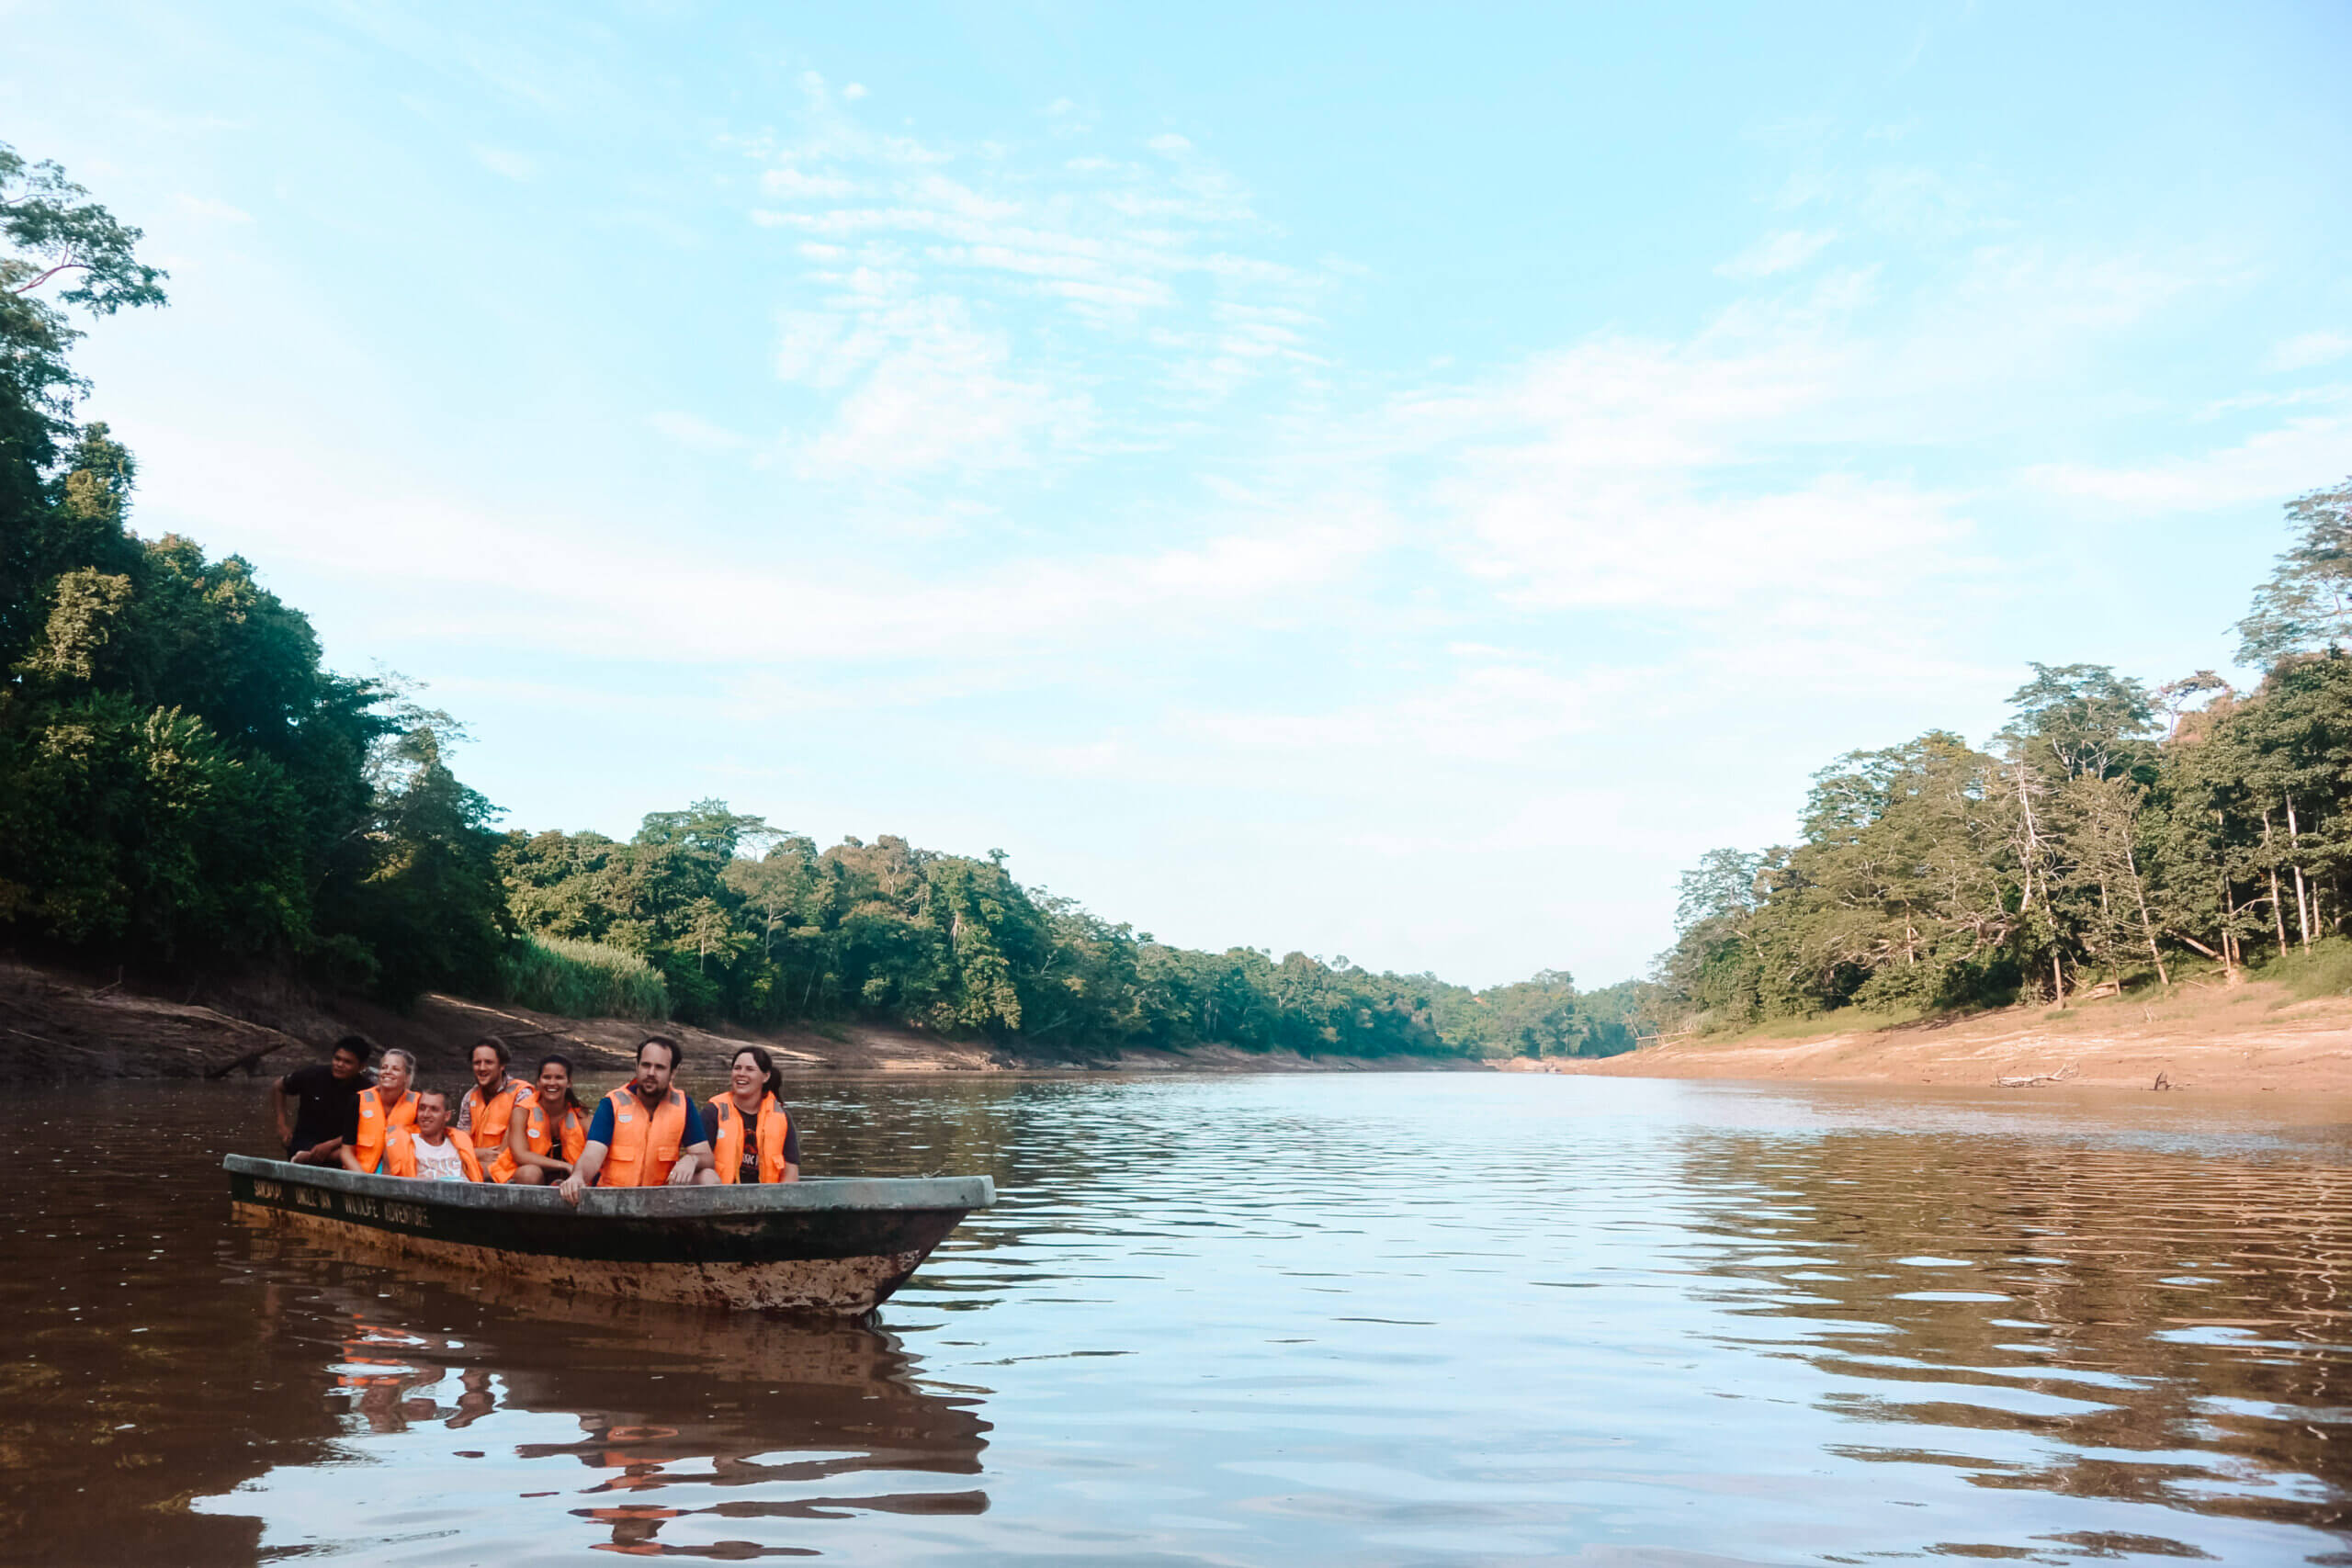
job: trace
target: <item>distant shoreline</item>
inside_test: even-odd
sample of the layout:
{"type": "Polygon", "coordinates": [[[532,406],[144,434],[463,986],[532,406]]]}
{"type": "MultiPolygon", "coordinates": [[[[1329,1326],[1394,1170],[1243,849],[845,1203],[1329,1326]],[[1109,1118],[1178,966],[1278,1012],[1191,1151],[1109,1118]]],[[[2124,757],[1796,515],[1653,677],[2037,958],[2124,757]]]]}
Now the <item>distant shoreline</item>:
{"type": "MultiPolygon", "coordinates": [[[[1851,1084],[1996,1086],[2002,1078],[2057,1077],[2064,1088],[2151,1092],[2161,1074],[2172,1091],[2240,1094],[2267,1091],[2352,1096],[2352,998],[2298,1000],[2281,985],[2255,982],[2224,990],[2177,987],[2170,998],[2136,995],[2067,1008],[2023,1007],[1885,1028],[1841,1030],[1828,1018],[1815,1031],[1669,1042],[1611,1058],[1509,1062],[1504,1070],[1641,1077],[1776,1080],[1851,1084]]],[[[2030,1095],[2046,1083],[2015,1090],[2030,1095]]]]}
{"type": "Polygon", "coordinates": [[[2178,987],[2169,998],[2137,995],[2066,1008],[2024,1007],[1886,1027],[1791,1026],[1718,1040],[1687,1039],[1601,1058],[1308,1057],[1212,1045],[1189,1051],[1063,1052],[946,1038],[903,1026],[858,1023],[761,1031],[566,1017],[433,993],[400,1013],[352,998],[266,986],[159,996],[42,966],[0,961],[0,1081],[17,1085],[121,1079],[273,1077],[323,1055],[333,1038],[351,1031],[416,1053],[428,1077],[461,1080],[466,1050],[483,1036],[502,1037],[519,1061],[557,1050],[573,1057],[583,1077],[603,1083],[625,1076],[637,1041],[657,1030],[682,1041],[689,1082],[718,1077],[718,1065],[740,1043],[765,1045],[787,1076],[1115,1073],[1206,1075],[1292,1072],[1507,1072],[1638,1077],[1993,1087],[2002,1078],[2059,1077],[2066,1088],[2148,1093],[2161,1074],[2173,1091],[2352,1096],[2352,998],[2295,999],[2283,985],[2257,981],[2227,989],[2178,987]]]}
{"type": "Polygon", "coordinates": [[[1013,1048],[945,1038],[905,1026],[863,1024],[756,1031],[607,1019],[577,1019],[427,993],[407,1012],[396,1012],[356,998],[265,982],[190,989],[180,998],[27,963],[0,960],[0,1084],[32,1085],[130,1079],[194,1079],[274,1077],[325,1055],[334,1038],[354,1032],[415,1054],[428,1080],[462,1082],[467,1051],[480,1038],[500,1037],[519,1062],[558,1051],[572,1057],[583,1079],[603,1082],[626,1076],[638,1041],[657,1032],[682,1043],[689,1084],[723,1077],[722,1063],[741,1043],[764,1045],[790,1077],[873,1073],[901,1075],[1109,1072],[1212,1075],[1263,1072],[1489,1071],[1496,1063],[1455,1057],[1306,1057],[1289,1051],[1253,1053],[1220,1044],[1183,1051],[1055,1052],[1025,1042],[1013,1048]]]}

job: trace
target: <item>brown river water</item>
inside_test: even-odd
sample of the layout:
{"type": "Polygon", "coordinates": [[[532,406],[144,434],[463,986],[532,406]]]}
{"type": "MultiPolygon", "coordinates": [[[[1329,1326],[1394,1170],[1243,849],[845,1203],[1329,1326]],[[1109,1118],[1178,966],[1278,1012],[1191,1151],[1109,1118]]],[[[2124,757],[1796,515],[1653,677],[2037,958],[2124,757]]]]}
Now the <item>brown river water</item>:
{"type": "Polygon", "coordinates": [[[0,1562],[73,1563],[568,1563],[632,1555],[890,1563],[1804,1563],[1957,1557],[2022,1562],[2352,1563],[2352,1111],[2318,1101],[1875,1089],[1472,1075],[836,1080],[794,1085],[809,1174],[991,1173],[1001,1202],[969,1221],[871,1325],[825,1325],[527,1293],[324,1251],[244,1228],[229,1213],[218,1155],[266,1149],[260,1084],[131,1086],[15,1097],[0,1107],[0,1562]]]}

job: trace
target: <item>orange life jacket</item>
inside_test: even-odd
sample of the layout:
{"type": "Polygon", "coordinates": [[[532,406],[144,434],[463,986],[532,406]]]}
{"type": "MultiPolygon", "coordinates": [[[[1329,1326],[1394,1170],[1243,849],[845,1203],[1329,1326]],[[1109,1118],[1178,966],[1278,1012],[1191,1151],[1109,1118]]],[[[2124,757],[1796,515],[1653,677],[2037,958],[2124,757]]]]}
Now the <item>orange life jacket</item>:
{"type": "Polygon", "coordinates": [[[342,1338],[342,1364],[362,1370],[340,1372],[336,1380],[338,1386],[365,1389],[387,1387],[397,1388],[428,1375],[437,1380],[439,1373],[423,1374],[412,1355],[370,1352],[422,1349],[424,1342],[397,1328],[375,1325],[355,1315],[352,1333],[342,1338]],[[379,1371],[367,1371],[369,1368],[384,1369],[379,1371]]]}
{"type": "Polygon", "coordinates": [[[357,1132],[352,1146],[363,1173],[380,1173],[388,1132],[394,1127],[413,1127],[418,1096],[413,1089],[403,1091],[401,1098],[386,1115],[380,1089],[371,1087],[359,1093],[357,1132]]]}
{"type": "MultiPolygon", "coordinates": [[[[389,1175],[413,1179],[418,1175],[416,1146],[419,1137],[413,1127],[393,1128],[388,1135],[386,1159],[389,1175]]],[[[481,1182],[485,1179],[475,1148],[467,1133],[453,1126],[447,1129],[447,1140],[457,1151],[468,1181],[481,1182]]]]}
{"type": "MultiPolygon", "coordinates": [[[[710,1134],[720,1182],[738,1182],[745,1139],[745,1122],[729,1093],[722,1093],[710,1100],[710,1134]]],[[[758,1179],[763,1183],[781,1182],[785,1177],[785,1152],[790,1123],[788,1112],[772,1095],[763,1093],[753,1134],[758,1164],[758,1179]]]]}
{"type": "Polygon", "coordinates": [[[599,1174],[599,1185],[609,1187],[664,1185],[683,1149],[687,1101],[684,1092],[672,1087],[660,1105],[650,1113],[631,1086],[625,1085],[605,1097],[613,1113],[613,1138],[599,1174]]]}
{"type": "MultiPolygon", "coordinates": [[[[469,1113],[470,1140],[477,1149],[497,1149],[503,1157],[508,1129],[516,1108],[530,1101],[533,1090],[520,1080],[510,1077],[487,1098],[479,1084],[468,1091],[461,1103],[469,1113]]],[[[492,1179],[505,1181],[508,1176],[499,1175],[493,1166],[492,1179]]]]}
{"type": "MultiPolygon", "coordinates": [[[[553,1118],[533,1099],[528,1107],[524,1124],[526,1146],[533,1154],[547,1156],[560,1139],[563,1160],[576,1165],[584,1149],[588,1122],[586,1113],[567,1105],[559,1118],[553,1118]]],[[[509,1182],[520,1166],[508,1148],[502,1146],[488,1171],[493,1181],[509,1182]]]]}

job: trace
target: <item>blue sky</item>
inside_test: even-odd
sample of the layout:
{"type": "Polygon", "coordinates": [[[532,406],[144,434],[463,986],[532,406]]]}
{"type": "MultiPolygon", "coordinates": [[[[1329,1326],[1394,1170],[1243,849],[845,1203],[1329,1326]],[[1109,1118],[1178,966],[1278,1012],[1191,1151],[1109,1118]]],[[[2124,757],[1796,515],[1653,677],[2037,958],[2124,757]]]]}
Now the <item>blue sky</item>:
{"type": "Polygon", "coordinates": [[[519,825],[629,832],[641,813],[714,795],[823,840],[894,831],[941,850],[1007,849],[1017,874],[1181,943],[1262,945],[1486,984],[1558,965],[1596,985],[1638,973],[1669,937],[1676,874],[1710,846],[1785,840],[1814,769],[1939,726],[1987,736],[2030,660],[2109,663],[2154,681],[2228,662],[2230,624],[2282,540],[2281,502],[2352,471],[2351,14],[2339,6],[1356,7],[175,6],[0,0],[0,140],[66,167],[148,234],[175,305],[99,326],[83,363],[143,468],[136,525],[243,553],[314,620],[337,667],[398,669],[472,728],[459,768],[519,825]]]}

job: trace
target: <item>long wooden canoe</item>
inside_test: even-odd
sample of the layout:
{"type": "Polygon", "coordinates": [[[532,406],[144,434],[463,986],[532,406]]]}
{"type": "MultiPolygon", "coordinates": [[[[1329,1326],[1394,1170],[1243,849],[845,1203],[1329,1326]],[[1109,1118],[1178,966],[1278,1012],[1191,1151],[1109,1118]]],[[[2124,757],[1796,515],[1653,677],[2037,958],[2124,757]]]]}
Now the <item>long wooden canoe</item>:
{"type": "Polygon", "coordinates": [[[407,1179],[230,1154],[223,1161],[239,1216],[299,1234],[475,1269],[530,1285],[630,1298],[854,1316],[872,1310],[890,1295],[970,1211],[993,1202],[993,1183],[985,1176],[898,1179],[810,1179],[793,1183],[646,1189],[591,1189],[575,1210],[549,1188],[407,1179]]]}

